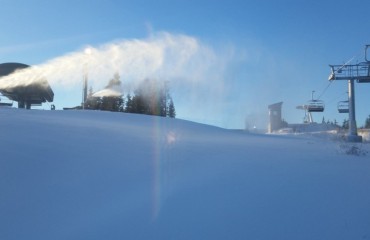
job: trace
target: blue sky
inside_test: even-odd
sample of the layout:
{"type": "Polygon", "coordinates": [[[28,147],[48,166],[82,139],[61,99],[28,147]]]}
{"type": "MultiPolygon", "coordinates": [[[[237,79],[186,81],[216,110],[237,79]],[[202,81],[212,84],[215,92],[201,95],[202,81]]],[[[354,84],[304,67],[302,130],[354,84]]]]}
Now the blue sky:
{"type": "MultiPolygon", "coordinates": [[[[290,123],[302,122],[304,113],[294,108],[298,105],[305,104],[310,98],[313,89],[326,104],[326,111],[322,114],[314,114],[315,121],[320,122],[323,116],[328,120],[336,120],[341,123],[347,116],[336,112],[336,102],[346,99],[347,85],[345,81],[331,83],[323,95],[321,94],[328,85],[329,64],[342,64],[355,56],[356,61],[363,61],[364,44],[370,44],[369,18],[370,2],[365,0],[345,1],[270,0],[258,1],[213,1],[209,0],[187,1],[139,1],[92,0],[88,1],[54,1],[38,0],[34,1],[0,0],[0,28],[2,32],[0,40],[0,62],[20,62],[32,65],[38,65],[67,54],[80,50],[86,46],[98,47],[114,41],[136,39],[145,39],[153,33],[164,32],[189,36],[196,39],[216,53],[219,58],[227,58],[223,75],[221,95],[208,96],[204,101],[204,107],[213,111],[196,110],[201,104],[186,106],[186,93],[174,90],[173,95],[177,109],[178,117],[229,128],[244,128],[246,121],[249,126],[255,125],[260,128],[266,127],[268,104],[283,101],[283,117],[290,123]]],[[[363,125],[366,117],[370,114],[370,84],[356,84],[357,122],[359,126],[363,125]]],[[[80,104],[81,88],[61,89],[52,86],[55,93],[55,103],[58,108],[80,104]]],[[[214,84],[208,78],[208,85],[214,84]]],[[[203,94],[198,88],[197,94],[203,94]]]]}

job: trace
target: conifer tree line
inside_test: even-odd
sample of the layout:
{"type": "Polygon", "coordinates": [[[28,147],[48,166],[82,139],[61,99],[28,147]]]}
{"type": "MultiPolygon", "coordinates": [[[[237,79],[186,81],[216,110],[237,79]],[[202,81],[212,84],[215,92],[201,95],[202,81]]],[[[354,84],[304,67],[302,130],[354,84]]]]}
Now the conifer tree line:
{"type": "MultiPolygon", "coordinates": [[[[370,115],[366,118],[365,123],[365,124],[359,128],[363,128],[370,129],[370,115]]],[[[342,128],[347,129],[349,128],[349,121],[348,119],[344,119],[343,121],[342,128]]]]}
{"type": "Polygon", "coordinates": [[[115,74],[113,78],[108,83],[102,92],[104,91],[103,96],[93,94],[92,88],[90,88],[88,96],[84,106],[87,109],[118,112],[136,113],[141,114],[152,115],[175,118],[176,114],[175,106],[166,83],[161,82],[150,79],[147,79],[141,82],[137,88],[131,93],[129,93],[125,96],[120,93],[122,85],[119,75],[115,74]]]}

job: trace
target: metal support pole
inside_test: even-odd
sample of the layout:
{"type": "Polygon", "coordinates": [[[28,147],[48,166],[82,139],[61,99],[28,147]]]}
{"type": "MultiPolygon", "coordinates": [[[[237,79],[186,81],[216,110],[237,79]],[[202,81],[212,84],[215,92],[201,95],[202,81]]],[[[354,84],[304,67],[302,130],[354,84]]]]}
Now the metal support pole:
{"type": "Polygon", "coordinates": [[[354,80],[348,80],[348,84],[349,104],[349,135],[357,135],[357,128],[355,116],[355,105],[354,86],[354,80]]]}
{"type": "Polygon", "coordinates": [[[19,100],[18,103],[18,108],[25,108],[25,101],[23,100],[19,100]]]}
{"type": "Polygon", "coordinates": [[[87,82],[87,73],[85,73],[83,79],[83,87],[82,102],[82,109],[85,109],[85,105],[87,97],[87,87],[88,89],[87,82]]]}
{"type": "Polygon", "coordinates": [[[354,84],[354,80],[352,79],[353,80],[348,80],[348,87],[349,111],[349,127],[348,140],[352,142],[360,142],[362,141],[362,137],[357,135],[357,127],[355,113],[355,95],[354,84]]]}
{"type": "Polygon", "coordinates": [[[308,112],[309,122],[309,123],[313,123],[313,120],[311,112],[308,112]]]}

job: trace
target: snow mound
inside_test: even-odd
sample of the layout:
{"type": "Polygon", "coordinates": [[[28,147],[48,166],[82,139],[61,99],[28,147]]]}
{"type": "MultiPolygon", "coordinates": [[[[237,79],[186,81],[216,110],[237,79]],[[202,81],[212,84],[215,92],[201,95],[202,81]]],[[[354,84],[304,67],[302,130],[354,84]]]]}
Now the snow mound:
{"type": "Polygon", "coordinates": [[[0,157],[0,240],[45,239],[226,239],[337,239],[370,239],[370,162],[367,156],[344,154],[338,151],[339,143],[325,138],[309,137],[250,134],[174,119],[131,114],[91,111],[49,111],[0,109],[1,152],[0,157]]]}

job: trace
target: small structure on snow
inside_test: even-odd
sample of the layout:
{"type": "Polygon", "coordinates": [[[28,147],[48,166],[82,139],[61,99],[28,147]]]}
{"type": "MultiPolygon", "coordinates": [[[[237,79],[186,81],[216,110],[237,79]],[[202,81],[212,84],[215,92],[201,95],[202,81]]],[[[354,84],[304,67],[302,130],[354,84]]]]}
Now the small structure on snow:
{"type": "Polygon", "coordinates": [[[282,110],[282,106],[283,102],[277,102],[279,103],[272,104],[268,106],[269,112],[269,118],[268,133],[272,133],[272,132],[277,130],[283,127],[282,114],[281,115],[282,110]]]}
{"type": "Polygon", "coordinates": [[[30,109],[32,105],[40,105],[45,102],[53,102],[54,94],[46,79],[41,77],[39,78],[34,78],[34,76],[29,79],[22,79],[22,81],[18,81],[6,76],[11,76],[11,75],[30,67],[30,66],[25,64],[19,63],[4,63],[0,65],[0,93],[11,100],[18,102],[18,108],[23,108],[30,109]]]}

